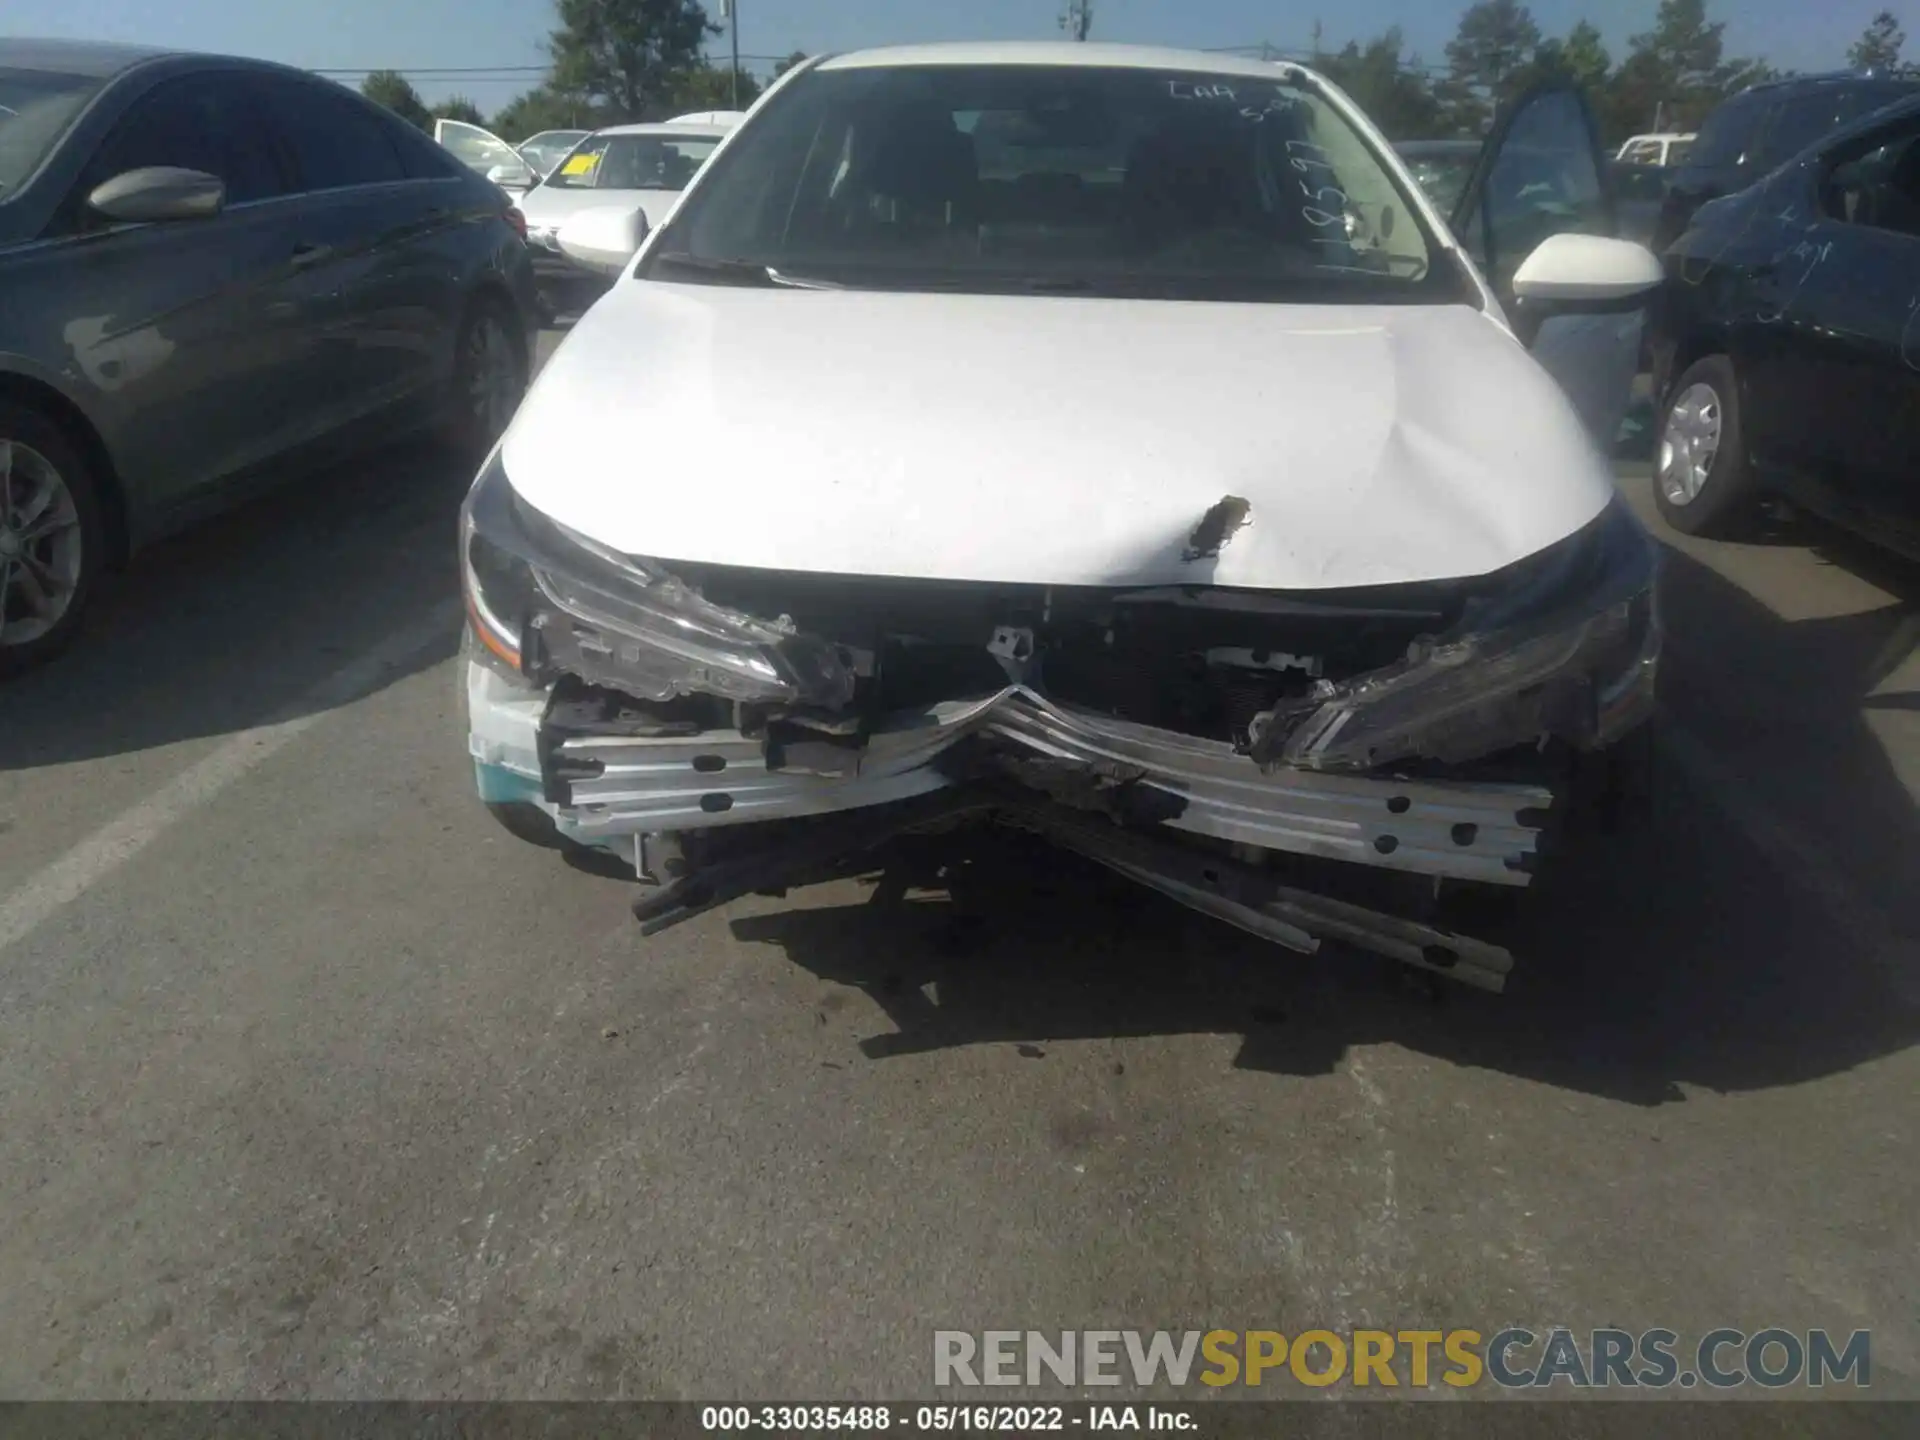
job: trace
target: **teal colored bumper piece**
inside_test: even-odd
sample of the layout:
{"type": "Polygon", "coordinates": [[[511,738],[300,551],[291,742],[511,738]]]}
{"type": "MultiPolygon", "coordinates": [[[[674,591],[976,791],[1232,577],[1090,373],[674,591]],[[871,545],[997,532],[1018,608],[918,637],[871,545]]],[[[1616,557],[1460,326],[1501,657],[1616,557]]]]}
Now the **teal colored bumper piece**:
{"type": "Polygon", "coordinates": [[[476,761],[474,766],[477,791],[480,799],[487,803],[538,802],[542,799],[542,788],[539,781],[519,774],[502,766],[476,761]]]}

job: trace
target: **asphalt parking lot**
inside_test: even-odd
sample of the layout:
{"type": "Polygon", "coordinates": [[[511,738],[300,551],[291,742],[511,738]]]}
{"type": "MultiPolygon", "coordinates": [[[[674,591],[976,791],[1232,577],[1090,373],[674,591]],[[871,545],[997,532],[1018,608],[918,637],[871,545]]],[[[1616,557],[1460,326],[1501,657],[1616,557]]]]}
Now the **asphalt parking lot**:
{"type": "MultiPolygon", "coordinates": [[[[1750,546],[1676,544],[1669,569],[1659,802],[1649,830],[1549,877],[1509,994],[1425,993],[1346,953],[1300,960],[1061,861],[1008,898],[1018,917],[957,948],[936,899],[884,917],[854,883],[737,905],[644,943],[627,911],[632,889],[512,840],[473,801],[452,663],[459,630],[452,517],[468,475],[422,448],[268,500],[142,557],[67,659],[0,692],[0,1393],[17,1396],[908,1398],[928,1390],[933,1328],[1477,1326],[1872,1327],[1875,1391],[1920,1395],[1917,1105],[1920,1088],[1920,708],[1920,572],[1808,525],[1783,525],[1750,546]]],[[[1626,463],[1622,485],[1647,503],[1646,465],[1626,463]]]]}

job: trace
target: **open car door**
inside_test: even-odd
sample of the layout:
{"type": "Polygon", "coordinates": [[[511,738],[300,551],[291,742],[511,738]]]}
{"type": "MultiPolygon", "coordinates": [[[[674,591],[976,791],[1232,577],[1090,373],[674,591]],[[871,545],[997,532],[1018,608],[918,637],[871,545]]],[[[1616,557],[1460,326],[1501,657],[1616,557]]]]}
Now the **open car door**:
{"type": "Polygon", "coordinates": [[[530,188],[538,178],[529,162],[512,146],[484,128],[465,122],[442,118],[435,121],[434,139],[464,164],[505,189],[522,190],[530,188]]]}
{"type": "Polygon", "coordinates": [[[1563,233],[1618,238],[1620,229],[1610,172],[1589,107],[1579,88],[1551,81],[1526,92],[1498,117],[1451,218],[1452,229],[1494,290],[1524,343],[1565,389],[1602,447],[1610,452],[1628,408],[1652,292],[1585,305],[1556,302],[1545,316],[1516,293],[1515,278],[1526,260],[1544,240],[1563,233]]]}

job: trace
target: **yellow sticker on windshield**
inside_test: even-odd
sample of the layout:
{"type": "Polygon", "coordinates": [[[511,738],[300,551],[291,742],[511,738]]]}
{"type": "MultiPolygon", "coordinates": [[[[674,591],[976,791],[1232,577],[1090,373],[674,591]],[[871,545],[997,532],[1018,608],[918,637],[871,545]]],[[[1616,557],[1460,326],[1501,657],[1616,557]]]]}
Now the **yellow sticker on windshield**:
{"type": "Polygon", "coordinates": [[[564,175],[573,176],[589,174],[597,167],[600,157],[599,153],[586,153],[570,157],[563,165],[562,171],[564,175]]]}

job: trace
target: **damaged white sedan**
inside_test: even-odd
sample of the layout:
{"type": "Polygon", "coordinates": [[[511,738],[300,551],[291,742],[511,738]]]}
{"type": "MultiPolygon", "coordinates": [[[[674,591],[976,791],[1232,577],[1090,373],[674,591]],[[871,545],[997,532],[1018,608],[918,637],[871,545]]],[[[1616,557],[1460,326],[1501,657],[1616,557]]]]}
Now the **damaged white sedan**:
{"type": "Polygon", "coordinates": [[[1510,955],[1446,924],[1445,896],[1525,886],[1569,790],[1648,719],[1659,647],[1653,544],[1620,504],[1592,428],[1618,422],[1657,262],[1608,234],[1603,167],[1579,96],[1550,91],[1508,117],[1450,224],[1347,98],[1307,69],[1209,55],[1081,44],[932,46],[818,58],[784,76],[731,135],[623,276],[561,345],[472,489],[461,518],[470,742],[481,796],[520,834],[612,852],[655,886],[634,907],[650,932],[745,894],[873,868],[891,838],[1005,824],[1036,832],[1227,922],[1303,952],[1333,938],[1498,990],[1510,955]],[[1543,153],[1592,178],[1591,211],[1559,209],[1514,252],[1543,153]]]}

